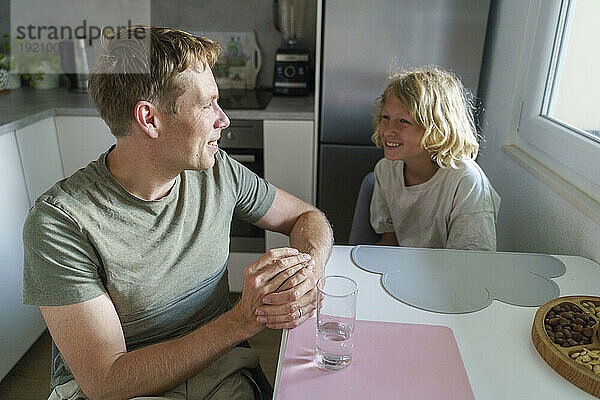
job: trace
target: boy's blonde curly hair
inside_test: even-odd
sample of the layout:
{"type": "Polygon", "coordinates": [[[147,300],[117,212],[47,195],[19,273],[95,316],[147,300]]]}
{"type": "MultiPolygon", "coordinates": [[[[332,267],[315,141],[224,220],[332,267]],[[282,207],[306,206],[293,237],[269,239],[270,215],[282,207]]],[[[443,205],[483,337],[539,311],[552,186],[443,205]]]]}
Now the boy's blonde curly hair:
{"type": "Polygon", "coordinates": [[[370,139],[379,147],[383,146],[379,131],[382,117],[381,112],[387,98],[392,94],[396,96],[414,121],[425,130],[421,143],[421,147],[429,152],[432,159],[442,168],[456,168],[456,162],[464,158],[476,159],[479,147],[473,115],[474,107],[467,91],[455,75],[437,66],[428,66],[414,69],[398,71],[389,78],[389,82],[382,94],[375,102],[374,123],[374,131],[370,139]]]}

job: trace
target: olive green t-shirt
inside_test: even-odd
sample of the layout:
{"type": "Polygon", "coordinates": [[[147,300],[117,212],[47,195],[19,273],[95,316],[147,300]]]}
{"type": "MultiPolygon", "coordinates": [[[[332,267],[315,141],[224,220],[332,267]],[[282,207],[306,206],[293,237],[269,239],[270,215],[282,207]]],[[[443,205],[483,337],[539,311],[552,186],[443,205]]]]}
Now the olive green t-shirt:
{"type": "MultiPolygon", "coordinates": [[[[139,199],[128,192],[114,179],[106,167],[105,160],[109,150],[97,160],[58,183],[38,198],[28,215],[23,229],[24,259],[23,303],[37,305],[68,305],[92,299],[105,293],[109,294],[121,322],[128,350],[185,335],[226,311],[228,307],[228,288],[226,266],[228,256],[230,226],[233,216],[253,224],[265,215],[274,200],[275,187],[220,151],[216,154],[214,167],[204,171],[183,171],[166,197],[152,201],[139,199]]],[[[51,387],[73,378],[60,355],[53,360],[54,370],[51,387]]]]}

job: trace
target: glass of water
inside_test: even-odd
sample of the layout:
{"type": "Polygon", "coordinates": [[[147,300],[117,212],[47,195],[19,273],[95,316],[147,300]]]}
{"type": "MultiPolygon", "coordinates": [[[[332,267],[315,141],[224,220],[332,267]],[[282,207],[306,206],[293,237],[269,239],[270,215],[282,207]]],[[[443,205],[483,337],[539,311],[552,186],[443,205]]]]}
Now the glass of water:
{"type": "Polygon", "coordinates": [[[349,278],[343,276],[331,275],[320,278],[317,283],[317,324],[315,361],[319,367],[328,370],[338,370],[346,367],[352,362],[353,336],[355,324],[358,287],[356,282],[349,278]]]}

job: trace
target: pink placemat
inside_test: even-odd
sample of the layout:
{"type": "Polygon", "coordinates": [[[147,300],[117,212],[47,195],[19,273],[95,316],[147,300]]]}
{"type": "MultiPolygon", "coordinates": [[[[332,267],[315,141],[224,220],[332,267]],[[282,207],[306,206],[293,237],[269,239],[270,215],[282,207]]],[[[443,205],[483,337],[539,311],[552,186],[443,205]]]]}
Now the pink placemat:
{"type": "Polygon", "coordinates": [[[298,328],[289,331],[278,393],[277,400],[310,399],[429,399],[475,399],[451,328],[442,326],[366,321],[356,321],[354,342],[353,361],[349,367],[340,371],[330,372],[318,368],[313,360],[315,344],[315,332],[316,318],[313,317],[298,328]]]}

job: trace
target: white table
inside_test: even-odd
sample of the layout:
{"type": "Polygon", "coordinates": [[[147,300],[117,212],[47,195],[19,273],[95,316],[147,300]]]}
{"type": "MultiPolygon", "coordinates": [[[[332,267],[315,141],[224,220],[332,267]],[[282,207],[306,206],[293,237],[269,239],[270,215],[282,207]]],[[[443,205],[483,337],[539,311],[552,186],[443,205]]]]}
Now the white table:
{"type": "MultiPolygon", "coordinates": [[[[326,275],[337,274],[347,276],[357,281],[359,288],[357,319],[379,321],[442,325],[450,327],[453,331],[476,399],[488,400],[495,399],[547,399],[597,399],[575,386],[555,372],[538,354],[531,339],[531,330],[537,307],[523,307],[510,305],[494,300],[491,305],[482,310],[467,314],[442,314],[420,310],[399,301],[386,293],[381,284],[381,275],[364,271],[353,263],[350,256],[351,246],[334,246],[331,257],[326,267],[326,275]]],[[[566,265],[566,274],[554,279],[560,289],[560,296],[575,295],[599,295],[600,285],[600,265],[585,258],[572,256],[556,256],[566,265]]],[[[288,331],[284,331],[281,344],[275,386],[275,399],[278,390],[288,331]]]]}

